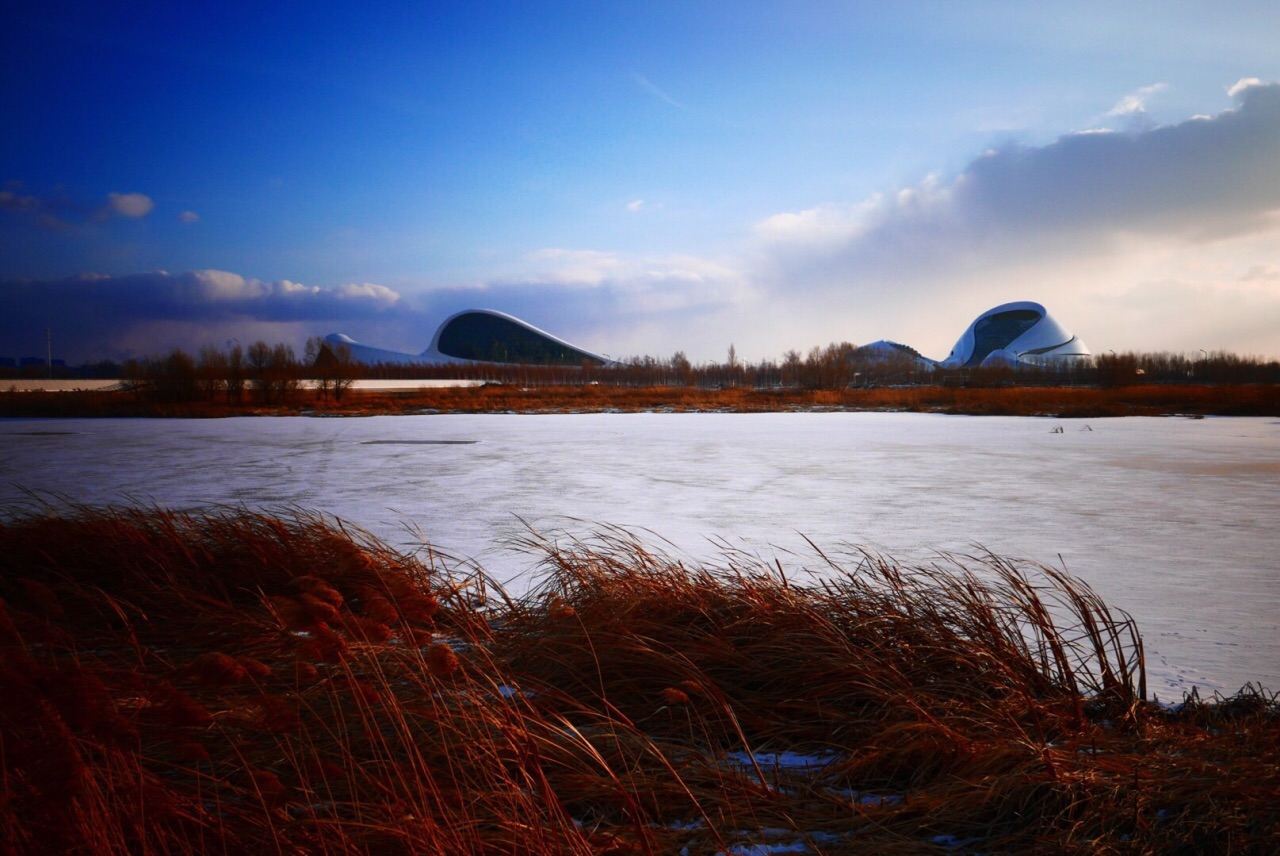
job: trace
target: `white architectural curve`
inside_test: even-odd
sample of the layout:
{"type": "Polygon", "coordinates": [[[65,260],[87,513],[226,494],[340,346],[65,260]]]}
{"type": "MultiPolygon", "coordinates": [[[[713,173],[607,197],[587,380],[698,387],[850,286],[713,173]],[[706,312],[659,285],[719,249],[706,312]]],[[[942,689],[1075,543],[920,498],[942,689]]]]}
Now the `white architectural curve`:
{"type": "Polygon", "coordinates": [[[967,368],[1001,366],[1052,366],[1093,356],[1084,342],[1071,333],[1049,314],[1043,305],[1029,301],[1018,301],[999,305],[979,315],[963,333],[947,358],[938,363],[945,368],[967,368]]]}
{"type": "Polygon", "coordinates": [[[528,362],[570,365],[586,362],[604,365],[612,362],[608,357],[583,349],[514,316],[493,309],[468,309],[450,315],[437,328],[428,347],[418,354],[394,351],[363,344],[342,333],[334,333],[325,337],[325,342],[333,346],[345,346],[354,361],[366,364],[454,365],[491,363],[502,364],[517,364],[528,362]],[[550,359],[523,359],[532,350],[550,359]]]}

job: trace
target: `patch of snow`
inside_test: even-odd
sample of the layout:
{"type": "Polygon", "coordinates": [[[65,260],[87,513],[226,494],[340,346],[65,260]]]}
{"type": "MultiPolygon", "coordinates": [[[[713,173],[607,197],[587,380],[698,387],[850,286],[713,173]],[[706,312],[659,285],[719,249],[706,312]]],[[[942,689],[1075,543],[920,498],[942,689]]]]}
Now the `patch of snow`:
{"type": "Polygon", "coordinates": [[[744,751],[734,751],[726,754],[726,759],[738,766],[752,767],[752,756],[762,769],[808,770],[824,768],[839,759],[838,754],[804,754],[790,751],[776,752],[762,752],[748,753],[744,751]]]}
{"type": "Polygon", "coordinates": [[[813,831],[806,834],[818,844],[826,845],[835,844],[845,840],[846,836],[838,835],[822,831],[813,831]]]}
{"type": "Polygon", "coordinates": [[[786,853],[801,853],[810,852],[808,846],[801,840],[783,843],[758,843],[733,845],[726,851],[719,851],[718,856],[769,856],[769,854],[786,853]]]}
{"type": "Polygon", "coordinates": [[[847,798],[852,802],[864,806],[888,806],[901,804],[904,800],[904,796],[897,794],[883,794],[851,789],[832,789],[834,793],[847,798]]]}
{"type": "Polygon", "coordinates": [[[678,831],[689,831],[701,829],[705,826],[705,822],[701,817],[690,821],[675,821],[669,824],[667,828],[678,831]]]}
{"type": "Polygon", "coordinates": [[[963,838],[954,835],[946,834],[934,835],[930,840],[931,843],[949,849],[957,849],[978,843],[981,839],[975,837],[963,838]]]}

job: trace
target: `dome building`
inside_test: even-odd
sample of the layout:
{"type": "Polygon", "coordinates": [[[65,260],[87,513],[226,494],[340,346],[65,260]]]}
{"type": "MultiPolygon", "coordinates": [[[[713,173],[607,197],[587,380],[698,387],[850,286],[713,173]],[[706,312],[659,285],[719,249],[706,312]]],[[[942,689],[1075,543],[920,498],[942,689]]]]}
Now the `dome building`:
{"type": "Polygon", "coordinates": [[[473,309],[455,313],[440,325],[427,349],[418,354],[403,353],[365,345],[344,334],[335,333],[325,337],[326,344],[348,348],[354,361],[366,364],[401,364],[438,365],[483,363],[529,365],[580,366],[584,364],[605,365],[611,361],[606,357],[577,347],[518,318],[495,310],[473,309]]]}
{"type": "Polygon", "coordinates": [[[1068,331],[1037,302],[1020,301],[1000,305],[981,314],[963,333],[948,357],[938,363],[945,368],[968,368],[1006,366],[1052,366],[1093,356],[1084,342],[1068,331]]]}

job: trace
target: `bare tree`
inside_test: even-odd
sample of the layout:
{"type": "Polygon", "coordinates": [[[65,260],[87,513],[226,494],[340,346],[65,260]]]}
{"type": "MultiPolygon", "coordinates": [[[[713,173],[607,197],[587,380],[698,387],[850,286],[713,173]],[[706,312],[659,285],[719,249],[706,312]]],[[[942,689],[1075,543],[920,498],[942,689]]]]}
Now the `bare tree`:
{"type": "Polygon", "coordinates": [[[360,372],[361,367],[353,358],[350,347],[345,344],[331,345],[322,341],[317,347],[317,353],[314,363],[314,372],[319,382],[322,395],[326,397],[331,390],[336,401],[340,401],[360,372]]]}
{"type": "Polygon", "coordinates": [[[210,401],[214,400],[226,384],[228,375],[228,357],[221,350],[213,346],[206,346],[200,349],[197,367],[197,376],[201,397],[210,401]]]}
{"type": "Polygon", "coordinates": [[[228,402],[234,404],[240,403],[242,398],[245,380],[244,355],[242,347],[238,343],[229,350],[227,357],[226,392],[228,402]]]}

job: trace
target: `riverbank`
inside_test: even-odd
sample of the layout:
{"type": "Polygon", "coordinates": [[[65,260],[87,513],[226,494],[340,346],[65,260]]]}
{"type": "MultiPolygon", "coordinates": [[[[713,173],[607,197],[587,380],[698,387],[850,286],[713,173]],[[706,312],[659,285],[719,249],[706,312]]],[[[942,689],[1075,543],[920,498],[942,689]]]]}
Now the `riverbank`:
{"type": "Polygon", "coordinates": [[[112,391],[46,392],[0,392],[0,417],[171,417],[214,418],[236,416],[359,416],[436,413],[506,413],[697,412],[897,411],[971,415],[1053,416],[1063,418],[1095,418],[1117,416],[1212,415],[1280,416],[1280,385],[1244,384],[1236,385],[1148,385],[1112,387],[947,387],[925,386],[862,388],[832,390],[662,387],[627,387],[600,385],[523,387],[507,385],[413,389],[405,391],[349,390],[340,401],[301,392],[286,403],[263,404],[214,401],[166,402],[150,400],[135,393],[112,391]]]}
{"type": "Polygon", "coordinates": [[[1212,704],[1193,697],[1172,708],[1146,702],[1143,649],[1134,624],[1068,575],[989,557],[972,569],[905,568],[878,557],[830,570],[824,585],[808,585],[792,570],[736,555],[720,566],[691,567],[668,559],[622,530],[606,529],[587,541],[526,540],[548,574],[543,584],[518,600],[428,551],[409,557],[318,517],[61,509],[0,524],[0,664],[8,690],[0,701],[6,799],[0,803],[0,832],[7,851],[89,850],[601,853],[807,852],[1268,852],[1279,834],[1280,705],[1257,689],[1212,704]]]}

